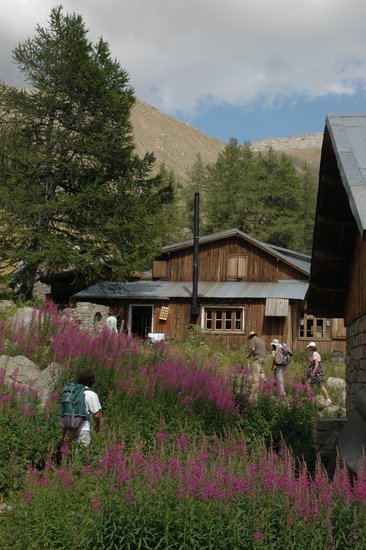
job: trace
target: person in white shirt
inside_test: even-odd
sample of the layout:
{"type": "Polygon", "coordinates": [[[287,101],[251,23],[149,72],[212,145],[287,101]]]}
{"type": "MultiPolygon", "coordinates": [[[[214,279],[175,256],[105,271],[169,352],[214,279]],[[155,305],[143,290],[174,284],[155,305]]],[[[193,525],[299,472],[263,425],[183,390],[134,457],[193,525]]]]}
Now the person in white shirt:
{"type": "Polygon", "coordinates": [[[110,331],[114,332],[118,332],[117,323],[117,317],[112,313],[107,317],[106,322],[107,326],[110,331]]]}
{"type": "Polygon", "coordinates": [[[98,395],[91,389],[95,383],[95,375],[93,371],[89,370],[85,370],[80,372],[78,376],[77,382],[85,386],[84,396],[85,394],[86,411],[91,420],[85,420],[79,429],[71,432],[64,432],[63,439],[65,441],[68,435],[72,439],[86,446],[90,445],[91,439],[91,422],[93,422],[96,433],[100,432],[102,425],[102,409],[98,395]]]}

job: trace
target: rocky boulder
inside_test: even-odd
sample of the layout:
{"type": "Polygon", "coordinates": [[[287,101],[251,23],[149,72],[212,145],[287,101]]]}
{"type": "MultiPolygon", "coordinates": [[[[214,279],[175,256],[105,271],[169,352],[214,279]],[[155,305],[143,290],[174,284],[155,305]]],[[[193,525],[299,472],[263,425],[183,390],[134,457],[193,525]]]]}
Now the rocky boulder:
{"type": "Polygon", "coordinates": [[[13,384],[26,390],[36,390],[42,403],[46,402],[49,395],[57,383],[62,369],[61,365],[52,362],[46,369],[42,370],[34,363],[26,357],[20,356],[10,357],[6,355],[0,355],[0,369],[4,369],[4,381],[9,387],[13,384]]]}
{"type": "Polygon", "coordinates": [[[340,378],[333,377],[329,377],[326,382],[327,387],[331,389],[339,390],[341,391],[346,390],[346,382],[344,379],[340,378]]]}
{"type": "Polygon", "coordinates": [[[5,381],[8,385],[15,383],[18,385],[28,387],[33,387],[36,381],[41,374],[41,370],[30,360],[27,357],[21,356],[10,357],[6,355],[0,355],[0,368],[5,369],[5,381]]]}
{"type": "Polygon", "coordinates": [[[33,318],[35,311],[32,307],[24,307],[16,310],[12,320],[13,327],[18,327],[26,329],[26,330],[29,329],[32,323],[33,318]]]}

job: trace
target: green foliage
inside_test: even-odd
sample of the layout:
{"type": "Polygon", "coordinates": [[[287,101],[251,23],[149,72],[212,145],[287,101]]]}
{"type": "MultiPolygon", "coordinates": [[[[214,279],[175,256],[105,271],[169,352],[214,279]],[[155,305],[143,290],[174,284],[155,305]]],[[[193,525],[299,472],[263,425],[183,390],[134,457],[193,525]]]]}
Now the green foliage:
{"type": "Polygon", "coordinates": [[[311,252],[313,220],[315,208],[316,180],[306,165],[301,173],[296,170],[291,160],[284,155],[278,155],[271,148],[265,153],[255,153],[248,142],[240,145],[236,139],[231,139],[215,163],[205,165],[199,157],[188,173],[191,191],[187,204],[188,216],[192,215],[191,199],[194,191],[201,191],[201,234],[205,234],[233,228],[237,228],[256,238],[273,244],[306,252],[311,252]]]}
{"type": "MultiPolygon", "coordinates": [[[[228,368],[228,354],[214,350],[220,365],[216,365],[200,331],[192,330],[187,350],[196,356],[195,362],[190,355],[182,357],[168,345],[152,347],[119,334],[83,332],[59,315],[48,305],[35,319],[29,338],[42,349],[49,343],[48,359],[56,360],[56,350],[63,357],[64,371],[58,386],[75,377],[81,368],[90,367],[96,372],[96,389],[102,401],[104,425],[101,433],[93,434],[90,448],[85,449],[76,443],[63,447],[61,464],[55,462],[54,455],[60,433],[58,422],[58,392],[53,393],[45,407],[40,407],[37,396],[0,384],[0,493],[13,508],[0,513],[0,547],[5,549],[74,548],[175,548],[179,549],[206,548],[326,548],[359,548],[366,534],[364,479],[361,475],[353,490],[343,470],[338,468],[333,485],[314,463],[311,432],[318,412],[307,387],[296,383],[287,385],[287,399],[283,400],[275,393],[272,377],[261,386],[257,402],[251,402],[251,380],[246,369],[238,363],[228,368]],[[217,390],[224,398],[223,387],[227,387],[230,398],[235,397],[236,408],[224,409],[206,389],[217,390]],[[173,377],[175,382],[187,373],[188,393],[182,385],[165,383],[173,377]],[[220,388],[209,383],[224,369],[228,378],[219,378],[220,388]],[[226,380],[233,381],[233,389],[225,385],[226,380]],[[190,385],[192,377],[197,385],[190,385]]],[[[8,332],[4,323],[0,342],[18,340],[20,334],[8,332]]],[[[28,348],[27,333],[19,341],[20,351],[28,348]]]]}
{"type": "Polygon", "coordinates": [[[317,407],[313,400],[309,399],[308,388],[300,384],[288,386],[286,399],[282,399],[276,395],[276,391],[271,380],[262,384],[262,390],[259,394],[256,404],[251,401],[251,385],[245,375],[236,377],[233,389],[240,416],[239,423],[245,434],[247,443],[255,443],[262,438],[268,447],[272,446],[278,451],[283,443],[292,450],[293,456],[301,461],[305,460],[311,470],[315,464],[315,458],[313,446],[313,429],[317,416],[317,407]]]}
{"type": "Polygon", "coordinates": [[[0,89],[0,199],[1,221],[0,255],[7,265],[23,267],[12,276],[21,295],[28,297],[38,273],[48,274],[72,266],[92,281],[105,275],[127,277],[131,272],[145,268],[161,245],[160,213],[162,205],[172,201],[172,186],[166,175],[151,176],[154,156],[148,153],[141,160],[135,152],[130,117],[134,96],[125,70],[111,57],[108,44],[101,38],[95,45],[89,41],[83,20],[78,14],[64,15],[61,7],[52,9],[48,28],[37,27],[36,36],[19,44],[14,51],[14,59],[32,87],[31,91],[12,88],[2,85],[0,89]]]}
{"type": "Polygon", "coordinates": [[[49,452],[55,449],[60,436],[58,422],[58,416],[54,407],[47,412],[39,409],[38,399],[34,395],[10,390],[4,386],[0,386],[0,399],[2,404],[7,403],[7,406],[0,406],[0,420],[2,428],[0,432],[0,494],[5,494],[12,490],[19,489],[22,485],[25,472],[30,467],[43,464],[49,452]]]}

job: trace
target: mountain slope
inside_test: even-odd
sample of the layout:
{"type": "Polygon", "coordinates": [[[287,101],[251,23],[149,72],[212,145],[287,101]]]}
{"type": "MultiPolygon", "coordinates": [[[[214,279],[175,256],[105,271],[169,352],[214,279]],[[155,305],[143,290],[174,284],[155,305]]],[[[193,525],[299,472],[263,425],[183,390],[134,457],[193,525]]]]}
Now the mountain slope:
{"type": "Polygon", "coordinates": [[[225,144],[219,140],[206,135],[191,126],[161,112],[157,109],[138,100],[132,109],[131,120],[133,127],[137,152],[141,155],[147,152],[154,152],[158,166],[162,163],[173,170],[177,177],[185,180],[187,171],[191,166],[200,152],[203,161],[208,163],[215,162],[219,153],[223,150],[225,144]]]}
{"type": "MultiPolygon", "coordinates": [[[[131,120],[133,127],[137,151],[141,156],[147,152],[154,152],[158,165],[164,163],[167,167],[172,169],[177,177],[182,180],[187,178],[186,172],[192,165],[199,153],[204,162],[215,162],[219,153],[224,149],[225,143],[202,133],[193,127],[161,112],[157,109],[137,99],[131,114],[131,120]]],[[[271,147],[276,151],[284,153],[290,157],[298,168],[302,170],[305,161],[317,176],[319,169],[322,133],[315,133],[306,135],[271,139],[253,142],[252,146],[255,151],[264,151],[271,147]]]]}

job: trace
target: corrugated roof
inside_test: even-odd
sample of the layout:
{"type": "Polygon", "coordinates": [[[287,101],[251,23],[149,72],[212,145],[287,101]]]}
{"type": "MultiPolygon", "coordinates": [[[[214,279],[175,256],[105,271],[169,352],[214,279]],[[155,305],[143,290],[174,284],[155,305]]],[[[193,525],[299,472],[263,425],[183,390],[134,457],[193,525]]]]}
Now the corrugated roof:
{"type": "MultiPolygon", "coordinates": [[[[273,283],[265,282],[264,283],[239,281],[227,282],[198,282],[198,298],[203,299],[225,299],[248,298],[258,299],[275,298],[285,298],[299,300],[304,300],[308,287],[308,281],[285,280],[273,283]]],[[[112,282],[98,283],[74,295],[74,299],[119,299],[123,300],[138,299],[158,299],[168,300],[172,298],[185,298],[190,299],[192,294],[192,282],[173,282],[161,280],[157,281],[138,281],[122,283],[112,282]]]]}
{"type": "Polygon", "coordinates": [[[352,212],[362,236],[366,231],[366,113],[361,114],[328,114],[326,118],[326,126],[328,129],[337,161],[343,185],[346,190],[352,212]]]}

